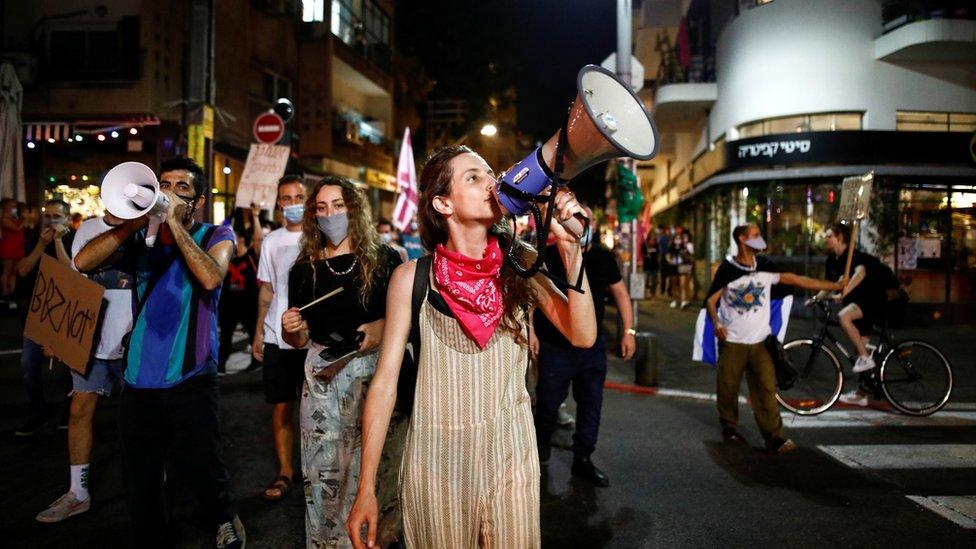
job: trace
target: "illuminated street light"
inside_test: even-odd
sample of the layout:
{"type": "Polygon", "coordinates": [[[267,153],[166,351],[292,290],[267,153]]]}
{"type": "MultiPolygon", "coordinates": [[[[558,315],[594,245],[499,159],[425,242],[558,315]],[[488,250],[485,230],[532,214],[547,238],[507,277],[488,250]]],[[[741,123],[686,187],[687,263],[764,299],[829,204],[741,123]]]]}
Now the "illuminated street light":
{"type": "Polygon", "coordinates": [[[480,132],[482,136],[491,137],[496,135],[498,131],[497,127],[494,125],[489,123],[484,125],[481,129],[480,132]]]}

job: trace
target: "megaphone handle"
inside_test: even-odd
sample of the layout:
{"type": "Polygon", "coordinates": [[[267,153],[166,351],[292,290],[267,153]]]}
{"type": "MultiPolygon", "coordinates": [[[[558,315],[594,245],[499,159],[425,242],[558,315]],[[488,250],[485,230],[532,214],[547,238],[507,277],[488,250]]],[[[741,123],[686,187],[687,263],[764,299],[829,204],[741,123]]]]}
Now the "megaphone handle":
{"type": "Polygon", "coordinates": [[[157,215],[150,215],[145,241],[147,247],[153,247],[161,224],[163,220],[163,216],[157,215]]]}

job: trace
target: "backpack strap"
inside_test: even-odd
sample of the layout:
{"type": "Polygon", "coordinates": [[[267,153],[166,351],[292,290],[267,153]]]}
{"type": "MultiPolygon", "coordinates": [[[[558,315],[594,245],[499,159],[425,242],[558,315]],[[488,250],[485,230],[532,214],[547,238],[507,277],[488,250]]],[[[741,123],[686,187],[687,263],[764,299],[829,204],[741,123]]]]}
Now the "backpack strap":
{"type": "Polygon", "coordinates": [[[432,256],[428,254],[418,258],[413,285],[411,304],[411,325],[409,338],[408,340],[412,348],[412,356],[415,366],[419,358],[420,341],[419,318],[420,310],[429,289],[429,274],[432,261],[432,256]]]}
{"type": "Polygon", "coordinates": [[[411,349],[409,354],[405,352],[398,381],[398,387],[397,408],[405,415],[409,416],[412,410],[416,383],[419,367],[420,336],[419,323],[420,310],[429,290],[429,275],[432,259],[430,254],[418,257],[411,298],[411,325],[408,340],[411,349]]]}

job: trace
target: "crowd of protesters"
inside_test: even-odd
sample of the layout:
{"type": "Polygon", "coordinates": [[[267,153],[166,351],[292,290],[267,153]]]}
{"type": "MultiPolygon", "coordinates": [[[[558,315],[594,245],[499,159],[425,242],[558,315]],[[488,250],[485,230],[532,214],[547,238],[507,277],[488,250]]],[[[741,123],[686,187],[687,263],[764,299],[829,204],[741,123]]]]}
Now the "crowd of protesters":
{"type": "MultiPolygon", "coordinates": [[[[243,547],[247,538],[221,452],[218,377],[260,368],[277,463],[267,485],[255,488],[266,501],[282,501],[301,482],[306,504],[306,542],[309,547],[474,545],[539,547],[539,474],[549,466],[550,438],[557,425],[574,422],[572,474],[600,487],[610,486],[609,476],[591,461],[597,443],[609,346],[601,328],[606,301],[612,298],[622,325],[616,349],[627,359],[636,351],[632,303],[613,254],[592,237],[596,227],[577,236],[558,222],[577,215],[594,216],[570,191],[557,194],[545,261],[547,276],[520,277],[504,259],[507,254],[529,260],[535,253],[500,214],[492,169],[472,149],[456,145],[433,153],[420,173],[418,218],[401,233],[391,222],[374,217],[366,192],[345,178],[327,176],[308,188],[299,175],[279,179],[274,214],[269,220],[258,207],[239,207],[221,226],[199,221],[207,180],[198,165],[180,157],[163,163],[156,173],[170,204],[157,242],[147,245],[145,217],[125,221],[110,214],[84,221],[59,200],[49,200],[37,213],[11,199],[2,200],[2,297],[10,304],[29,292],[43,254],[82,273],[105,288],[108,306],[85,374],[74,372],[67,406],[69,490],[36,516],[38,521],[56,523],[90,509],[89,479],[93,414],[99,399],[120,391],[119,429],[124,477],[135,545],[165,546],[167,529],[163,485],[168,469],[187,480],[215,529],[216,547],[243,547]],[[246,366],[230,360],[239,326],[246,333],[246,366]],[[560,411],[572,387],[577,417],[561,421],[560,411]],[[527,389],[526,373],[536,376],[534,400],[527,389]],[[301,469],[294,467],[296,437],[301,469]]],[[[725,440],[738,441],[736,388],[744,370],[750,377],[757,419],[771,453],[790,450],[772,397],[771,366],[755,342],[769,335],[759,321],[745,327],[723,285],[712,289],[707,305],[724,348],[719,371],[719,409],[725,440]]],[[[674,309],[694,301],[694,248],[686,229],[661,225],[648,231],[641,252],[651,294],[666,296],[674,309]]],[[[54,353],[25,337],[21,359],[29,407],[18,436],[30,437],[46,427],[49,415],[43,396],[42,363],[54,353]]],[[[736,228],[737,249],[729,289],[741,275],[755,278],[756,253],[764,247],[754,225],[736,228]]],[[[765,276],[766,287],[779,283],[834,290],[843,285],[778,274],[765,276]]]]}

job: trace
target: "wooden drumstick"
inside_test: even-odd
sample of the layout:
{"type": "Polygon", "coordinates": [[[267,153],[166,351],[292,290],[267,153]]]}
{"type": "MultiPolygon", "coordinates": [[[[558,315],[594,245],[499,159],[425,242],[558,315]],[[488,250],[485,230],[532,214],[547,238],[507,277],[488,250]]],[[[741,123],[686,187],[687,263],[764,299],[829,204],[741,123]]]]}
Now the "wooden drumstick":
{"type": "Polygon", "coordinates": [[[344,288],[339,286],[338,288],[311,302],[300,308],[299,307],[299,312],[300,312],[318,303],[334,296],[342,292],[344,288]]]}

